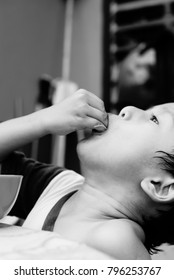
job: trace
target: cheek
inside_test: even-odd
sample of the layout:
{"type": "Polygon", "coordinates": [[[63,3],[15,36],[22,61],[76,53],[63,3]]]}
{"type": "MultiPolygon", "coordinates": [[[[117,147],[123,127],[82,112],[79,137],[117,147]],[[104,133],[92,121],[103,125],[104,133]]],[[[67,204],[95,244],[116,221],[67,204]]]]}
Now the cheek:
{"type": "Polygon", "coordinates": [[[80,161],[87,166],[91,168],[99,168],[104,170],[111,169],[119,172],[123,171],[125,173],[129,171],[131,173],[140,168],[138,167],[149,161],[150,157],[154,155],[153,151],[157,150],[155,145],[154,147],[154,140],[150,141],[146,134],[143,133],[143,131],[140,133],[129,131],[129,133],[122,130],[116,133],[112,131],[107,133],[104,135],[86,140],[79,143],[77,149],[80,161]]]}
{"type": "Polygon", "coordinates": [[[120,149],[115,141],[113,137],[112,138],[108,135],[103,135],[103,136],[90,139],[86,141],[84,141],[78,144],[77,149],[78,155],[82,165],[87,168],[89,169],[98,170],[102,170],[103,172],[110,173],[113,169],[114,173],[118,168],[121,169],[127,159],[127,155],[128,154],[124,153],[124,149],[120,149]]]}
{"type": "Polygon", "coordinates": [[[128,155],[127,149],[123,149],[121,150],[116,148],[115,143],[112,142],[108,145],[103,145],[103,142],[100,146],[99,143],[94,146],[90,143],[81,143],[78,147],[78,152],[81,163],[83,168],[87,171],[98,172],[106,178],[111,178],[115,180],[126,180],[130,181],[135,180],[141,176],[141,169],[143,162],[138,158],[137,154],[133,153],[128,155]]]}

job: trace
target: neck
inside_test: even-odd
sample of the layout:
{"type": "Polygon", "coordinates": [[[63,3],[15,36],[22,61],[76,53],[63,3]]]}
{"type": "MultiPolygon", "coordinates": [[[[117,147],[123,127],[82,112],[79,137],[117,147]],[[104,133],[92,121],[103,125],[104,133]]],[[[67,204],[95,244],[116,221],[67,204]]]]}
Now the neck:
{"type": "Polygon", "coordinates": [[[142,222],[140,213],[136,213],[135,208],[131,207],[131,206],[127,197],[123,192],[119,192],[115,185],[115,196],[111,195],[108,191],[108,185],[105,186],[105,190],[101,187],[92,184],[87,181],[86,180],[83,186],[73,197],[73,205],[77,205],[73,209],[76,213],[76,211],[82,215],[88,217],[94,217],[106,219],[113,218],[111,219],[118,218],[125,219],[129,219],[137,223],[141,224],[142,222]]]}

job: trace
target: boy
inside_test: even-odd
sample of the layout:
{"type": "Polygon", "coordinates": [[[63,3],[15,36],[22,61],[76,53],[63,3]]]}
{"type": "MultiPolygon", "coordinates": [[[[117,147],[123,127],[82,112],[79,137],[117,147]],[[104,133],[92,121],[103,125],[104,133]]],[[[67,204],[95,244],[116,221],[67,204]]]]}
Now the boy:
{"type": "Polygon", "coordinates": [[[10,213],[26,219],[23,226],[37,229],[52,230],[61,234],[65,237],[79,242],[83,242],[117,259],[150,259],[149,253],[157,246],[164,242],[173,243],[173,233],[171,227],[171,217],[173,213],[174,189],[174,178],[173,163],[174,158],[172,154],[174,134],[173,126],[174,104],[160,105],[146,111],[141,110],[134,107],[125,107],[118,116],[110,114],[108,118],[102,101],[95,96],[83,90],[79,90],[73,96],[54,106],[22,118],[2,123],[0,127],[1,136],[0,145],[0,156],[2,163],[2,174],[20,174],[24,176],[21,188],[17,199],[10,213]],[[15,153],[7,157],[8,153],[25,143],[48,133],[66,134],[72,131],[86,128],[95,128],[88,137],[79,143],[77,149],[81,163],[84,177],[72,171],[66,170],[25,159],[23,155],[15,153]]]}

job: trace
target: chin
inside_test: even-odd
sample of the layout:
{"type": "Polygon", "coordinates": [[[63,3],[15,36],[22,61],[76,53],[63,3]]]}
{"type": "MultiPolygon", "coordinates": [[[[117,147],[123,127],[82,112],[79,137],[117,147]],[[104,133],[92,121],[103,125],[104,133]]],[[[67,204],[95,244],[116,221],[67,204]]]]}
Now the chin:
{"type": "Polygon", "coordinates": [[[92,139],[83,139],[77,146],[77,152],[81,165],[82,166],[87,170],[96,170],[101,164],[103,159],[102,154],[101,144],[100,146],[96,141],[92,141],[92,139]]]}
{"type": "Polygon", "coordinates": [[[103,151],[104,151],[106,147],[105,143],[106,143],[105,138],[106,132],[99,132],[95,130],[89,130],[87,134],[85,134],[85,138],[84,138],[78,143],[77,148],[77,152],[79,159],[83,165],[83,163],[84,163],[88,165],[91,164],[92,166],[96,164],[99,164],[99,161],[101,161],[103,157],[103,151]]]}
{"type": "Polygon", "coordinates": [[[87,158],[86,157],[87,152],[89,154],[88,144],[86,139],[81,140],[78,144],[76,150],[77,148],[77,154],[80,161],[83,162],[83,158],[87,158]]]}
{"type": "Polygon", "coordinates": [[[91,153],[93,150],[95,146],[96,140],[97,140],[96,137],[95,137],[91,134],[89,135],[88,135],[80,141],[79,142],[77,146],[77,151],[78,155],[82,153],[82,154],[87,152],[91,154],[91,153]]]}

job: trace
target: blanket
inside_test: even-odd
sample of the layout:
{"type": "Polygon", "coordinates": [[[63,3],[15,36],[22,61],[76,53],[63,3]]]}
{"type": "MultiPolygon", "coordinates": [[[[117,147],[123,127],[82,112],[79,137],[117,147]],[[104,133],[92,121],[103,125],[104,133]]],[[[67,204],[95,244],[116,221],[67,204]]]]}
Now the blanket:
{"type": "Polygon", "coordinates": [[[71,241],[64,238],[58,234],[53,232],[41,231],[37,231],[13,225],[9,225],[1,223],[0,226],[0,259],[7,260],[9,259],[14,260],[38,259],[57,260],[91,260],[93,259],[98,260],[111,259],[111,257],[88,246],[84,244],[71,241]]]}

